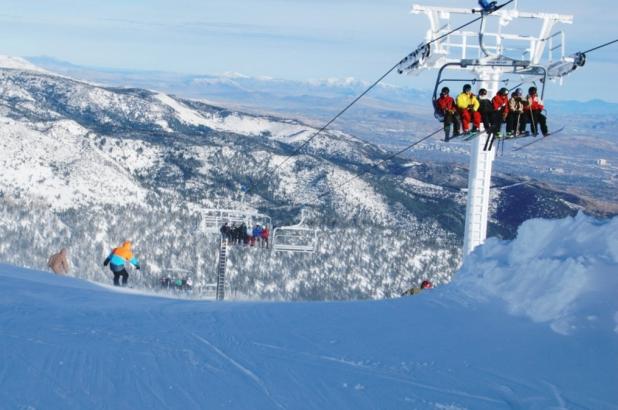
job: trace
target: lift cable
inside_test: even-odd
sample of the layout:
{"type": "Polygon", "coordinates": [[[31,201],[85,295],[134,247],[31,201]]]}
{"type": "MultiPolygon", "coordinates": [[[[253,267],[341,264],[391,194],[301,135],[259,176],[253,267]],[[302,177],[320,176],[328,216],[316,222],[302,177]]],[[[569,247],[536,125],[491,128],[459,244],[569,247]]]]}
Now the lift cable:
{"type": "Polygon", "coordinates": [[[368,172],[376,168],[387,161],[392,159],[406,151],[411,149],[422,142],[430,138],[443,130],[442,126],[440,128],[424,137],[405,147],[396,152],[395,152],[384,158],[377,163],[369,167],[355,175],[333,188],[330,188],[325,192],[317,196],[318,199],[323,197],[344,186],[368,172]]]}
{"type": "MultiPolygon", "coordinates": [[[[351,102],[324,125],[297,147],[281,162],[274,167],[270,173],[272,174],[290,160],[292,156],[299,154],[300,150],[307,146],[311,141],[325,130],[342,115],[393,71],[406,59],[404,58],[394,65],[377,80],[351,102]]],[[[493,9],[486,12],[482,12],[480,16],[445,33],[436,38],[429,41],[424,44],[425,47],[446,37],[461,29],[466,27],[482,19],[487,15],[491,14],[515,1],[513,0],[508,0],[503,4],[493,9]]],[[[248,193],[256,186],[256,182],[254,180],[245,192],[248,193]]]]}

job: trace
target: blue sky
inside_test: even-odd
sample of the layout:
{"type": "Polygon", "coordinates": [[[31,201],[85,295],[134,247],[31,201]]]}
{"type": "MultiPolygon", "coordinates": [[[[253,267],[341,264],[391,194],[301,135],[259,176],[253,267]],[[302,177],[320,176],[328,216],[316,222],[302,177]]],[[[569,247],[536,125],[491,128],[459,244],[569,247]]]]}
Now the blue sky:
{"type": "MultiPolygon", "coordinates": [[[[102,1],[80,0],[3,0],[0,12],[0,53],[19,56],[49,56],[82,65],[143,70],[158,70],[200,74],[217,74],[231,72],[296,80],[351,77],[373,81],[420,43],[428,26],[425,16],[410,15],[409,11],[413,1],[403,0],[285,0],[152,0],[110,0],[102,1]]],[[[617,37],[615,4],[608,0],[592,2],[549,0],[519,0],[520,9],[575,14],[575,25],[564,27],[567,33],[567,50],[574,51],[585,49],[617,37]]],[[[618,88],[609,77],[618,70],[617,44],[590,55],[586,68],[570,76],[562,88],[552,86],[550,98],[583,100],[597,97],[618,102],[618,88]]],[[[413,77],[402,77],[394,74],[387,78],[387,82],[429,89],[435,73],[413,77]]],[[[473,0],[424,0],[421,4],[473,7],[477,2],[473,0]]]]}

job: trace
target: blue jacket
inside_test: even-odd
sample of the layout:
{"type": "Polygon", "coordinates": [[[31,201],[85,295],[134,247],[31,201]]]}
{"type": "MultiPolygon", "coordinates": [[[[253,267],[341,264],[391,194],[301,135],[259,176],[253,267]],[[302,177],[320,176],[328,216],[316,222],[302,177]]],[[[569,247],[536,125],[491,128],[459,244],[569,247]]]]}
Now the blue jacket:
{"type": "Polygon", "coordinates": [[[253,237],[261,237],[262,229],[262,228],[258,226],[259,227],[254,227],[253,232],[253,237]]]}
{"type": "MultiPolygon", "coordinates": [[[[119,271],[123,269],[127,260],[121,256],[116,254],[112,251],[108,257],[104,260],[104,266],[110,265],[110,269],[115,272],[119,271]]],[[[135,266],[135,267],[139,269],[139,262],[136,257],[133,256],[128,262],[135,266]]]]}

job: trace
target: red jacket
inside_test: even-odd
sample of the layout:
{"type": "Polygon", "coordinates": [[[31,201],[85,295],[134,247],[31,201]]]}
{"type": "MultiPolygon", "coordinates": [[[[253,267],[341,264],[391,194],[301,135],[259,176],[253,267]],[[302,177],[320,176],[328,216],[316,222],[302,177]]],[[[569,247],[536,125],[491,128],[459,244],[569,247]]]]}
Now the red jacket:
{"type": "Polygon", "coordinates": [[[508,96],[504,95],[497,94],[492,100],[493,107],[495,111],[502,111],[503,116],[504,115],[508,114],[509,110],[509,103],[508,96]]]}
{"type": "Polygon", "coordinates": [[[448,95],[444,95],[446,96],[441,96],[437,101],[437,105],[440,110],[444,113],[448,111],[454,111],[455,109],[455,103],[453,97],[452,97],[448,95]]]}
{"type": "Polygon", "coordinates": [[[529,95],[528,94],[527,99],[529,106],[528,110],[529,109],[535,111],[541,111],[545,108],[544,107],[542,100],[538,97],[539,96],[535,94],[533,95],[529,95]]]}

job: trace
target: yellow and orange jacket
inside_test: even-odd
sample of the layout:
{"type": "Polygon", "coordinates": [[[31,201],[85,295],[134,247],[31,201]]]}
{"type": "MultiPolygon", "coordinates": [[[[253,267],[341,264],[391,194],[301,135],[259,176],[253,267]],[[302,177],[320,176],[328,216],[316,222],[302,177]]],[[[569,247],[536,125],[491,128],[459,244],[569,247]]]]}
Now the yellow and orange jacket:
{"type": "Polygon", "coordinates": [[[464,91],[457,96],[456,103],[458,110],[466,110],[471,104],[473,111],[478,111],[480,107],[480,102],[474,94],[467,95],[464,91]]]}

